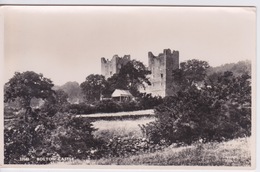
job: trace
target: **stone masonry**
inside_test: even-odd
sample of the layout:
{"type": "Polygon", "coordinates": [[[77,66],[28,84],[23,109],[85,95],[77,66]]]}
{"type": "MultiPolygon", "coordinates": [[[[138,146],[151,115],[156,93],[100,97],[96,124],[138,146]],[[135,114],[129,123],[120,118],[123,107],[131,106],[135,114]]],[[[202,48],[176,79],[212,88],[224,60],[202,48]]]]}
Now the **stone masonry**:
{"type": "Polygon", "coordinates": [[[125,55],[122,57],[117,56],[119,55],[114,55],[111,60],[105,59],[103,56],[101,59],[101,73],[106,79],[112,76],[120,71],[121,67],[127,64],[130,60],[130,55],[125,55]]]}
{"type": "MultiPolygon", "coordinates": [[[[162,97],[169,96],[173,95],[174,91],[172,87],[173,83],[172,71],[179,68],[179,52],[174,50],[172,51],[169,49],[164,49],[162,54],[161,52],[158,56],[154,56],[152,52],[148,52],[148,70],[152,71],[149,77],[151,82],[151,86],[146,86],[146,89],[144,90],[141,89],[140,91],[150,93],[154,96],[160,96],[162,97]]],[[[103,56],[101,59],[101,73],[106,79],[112,76],[116,73],[118,73],[123,65],[130,61],[130,55],[126,55],[122,57],[117,56],[119,55],[114,55],[112,59],[111,60],[105,59],[103,56]]]]}
{"type": "Polygon", "coordinates": [[[148,68],[151,72],[150,78],[151,84],[152,85],[147,87],[147,92],[152,94],[154,96],[160,96],[162,97],[169,96],[173,95],[174,91],[172,87],[173,83],[173,80],[172,71],[179,68],[179,52],[173,50],[172,53],[170,49],[164,49],[163,53],[161,53],[157,56],[154,56],[152,52],[148,52],[148,60],[149,64],[148,68]]]}

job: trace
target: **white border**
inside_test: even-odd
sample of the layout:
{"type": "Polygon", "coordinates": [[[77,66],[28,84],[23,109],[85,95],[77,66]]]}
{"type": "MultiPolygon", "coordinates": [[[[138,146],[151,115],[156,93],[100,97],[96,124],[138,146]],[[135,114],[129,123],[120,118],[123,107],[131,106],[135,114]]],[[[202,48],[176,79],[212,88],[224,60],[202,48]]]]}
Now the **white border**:
{"type": "MultiPolygon", "coordinates": [[[[258,45],[260,40],[259,31],[260,16],[258,10],[260,7],[260,0],[217,0],[219,1],[213,0],[195,0],[197,1],[191,0],[130,0],[126,1],[114,0],[54,0],[50,1],[46,0],[23,0],[22,2],[19,0],[1,0],[0,5],[43,5],[169,5],[202,6],[256,6],[257,10],[257,42],[256,47],[257,50],[256,57],[257,55],[256,62],[257,67],[260,67],[260,63],[258,59],[260,58],[258,53],[260,49],[258,45]]],[[[256,170],[245,170],[248,171],[260,171],[260,157],[259,159],[260,151],[260,138],[258,133],[260,132],[260,119],[256,116],[256,170]]],[[[50,171],[74,171],[76,170],[72,168],[68,169],[59,169],[55,168],[55,169],[48,168],[44,169],[36,168],[28,168],[24,169],[19,168],[5,168],[0,170],[2,172],[9,172],[18,171],[22,172],[29,171],[45,171],[43,172],[50,171]]],[[[96,172],[107,171],[123,171],[120,169],[88,169],[88,171],[96,172]]],[[[260,108],[260,104],[258,100],[260,96],[260,92],[256,91],[256,115],[260,108]]],[[[260,82],[260,72],[256,67],[256,89],[260,82]]],[[[144,169],[140,170],[136,169],[132,169],[130,170],[122,170],[125,171],[149,171],[144,169]]],[[[171,170],[169,171],[176,171],[180,172],[191,171],[191,170],[171,170]]],[[[205,170],[207,171],[216,172],[220,170],[205,170]]],[[[152,172],[156,172],[160,170],[148,170],[152,172]]],[[[231,170],[221,170],[222,172],[226,172],[231,170]]],[[[83,169],[77,169],[76,171],[83,171],[83,169]]],[[[197,172],[202,170],[192,170],[197,172]]],[[[3,61],[3,58],[0,58],[1,62],[3,61]]],[[[0,66],[1,68],[3,63],[2,62],[0,66]]],[[[0,35],[0,41],[1,39],[2,35],[0,35]]],[[[1,93],[2,95],[2,89],[0,89],[1,93]]],[[[4,53],[0,51],[0,54],[4,53]]],[[[246,171],[244,170],[238,170],[241,171],[246,171]]],[[[2,77],[2,72],[0,76],[2,77]]]]}

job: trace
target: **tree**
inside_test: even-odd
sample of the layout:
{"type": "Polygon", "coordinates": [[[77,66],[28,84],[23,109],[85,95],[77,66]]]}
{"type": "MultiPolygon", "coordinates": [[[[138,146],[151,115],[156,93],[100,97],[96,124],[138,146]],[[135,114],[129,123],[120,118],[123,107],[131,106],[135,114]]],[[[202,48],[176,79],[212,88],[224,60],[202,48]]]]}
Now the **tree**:
{"type": "Polygon", "coordinates": [[[41,109],[42,112],[46,112],[49,116],[53,116],[54,115],[58,112],[64,112],[69,109],[68,108],[69,103],[68,100],[68,94],[64,91],[60,89],[59,89],[54,92],[54,95],[46,99],[46,100],[43,107],[41,109]]]}
{"type": "Polygon", "coordinates": [[[148,75],[152,73],[148,70],[146,68],[142,62],[135,60],[131,60],[133,61],[130,61],[125,65],[121,68],[118,74],[114,74],[111,78],[108,78],[108,84],[109,88],[107,90],[111,91],[110,92],[116,89],[125,89],[130,90],[130,91],[134,96],[138,96],[140,94],[139,93],[138,89],[141,87],[145,87],[145,84],[151,85],[151,84],[147,76],[148,75]]]}
{"type": "Polygon", "coordinates": [[[209,65],[206,61],[202,61],[194,59],[190,60],[186,61],[188,62],[184,62],[180,63],[180,68],[173,71],[173,75],[175,84],[175,89],[180,90],[185,89],[193,85],[196,85],[203,81],[204,81],[205,78],[207,74],[207,70],[210,66],[209,65]]]}
{"type": "MultiPolygon", "coordinates": [[[[181,89],[177,91],[176,95],[164,98],[163,104],[155,108],[156,120],[142,127],[148,137],[155,142],[158,143],[162,140],[164,140],[170,144],[174,142],[190,144],[201,139],[205,142],[214,141],[220,141],[227,140],[239,137],[250,136],[251,134],[251,88],[250,77],[246,71],[241,76],[234,76],[232,72],[228,71],[221,73],[214,73],[208,76],[204,76],[205,68],[203,67],[197,74],[195,70],[189,73],[195,77],[195,79],[190,78],[190,76],[181,75],[181,89]],[[200,82],[199,88],[197,84],[200,82]]],[[[187,66],[181,69],[186,69],[188,70],[179,71],[183,74],[190,69],[194,69],[192,66],[187,69],[188,64],[187,66]]]]}
{"type": "Polygon", "coordinates": [[[227,71],[223,73],[216,73],[209,76],[205,83],[204,91],[207,92],[214,101],[214,105],[218,105],[219,109],[218,108],[219,115],[222,115],[222,119],[225,119],[219,122],[224,130],[219,132],[228,134],[224,137],[234,137],[251,136],[251,81],[250,83],[251,78],[246,71],[242,74],[236,77],[231,71],[227,71]],[[225,125],[225,127],[222,126],[225,125]]]}
{"type": "Polygon", "coordinates": [[[53,88],[54,90],[58,90],[60,89],[64,91],[68,94],[68,101],[71,103],[78,103],[83,102],[83,96],[82,91],[80,87],[79,83],[74,81],[75,82],[66,82],[64,85],[60,86],[54,86],[53,88]]]}
{"type": "Polygon", "coordinates": [[[88,76],[87,76],[85,81],[84,82],[80,84],[80,86],[82,90],[86,100],[89,102],[93,102],[99,100],[100,100],[101,95],[104,90],[106,85],[106,81],[104,76],[96,74],[92,74],[88,76]]]}
{"type": "Polygon", "coordinates": [[[52,89],[53,85],[51,80],[47,78],[43,77],[43,75],[42,74],[38,74],[32,71],[27,71],[22,73],[18,72],[15,72],[14,76],[5,84],[4,97],[4,102],[8,102],[13,101],[17,98],[21,99],[22,109],[26,109],[25,116],[25,121],[28,121],[28,114],[30,114],[31,110],[31,106],[30,106],[32,98],[39,98],[46,99],[53,95],[53,93],[54,93],[52,89]]]}

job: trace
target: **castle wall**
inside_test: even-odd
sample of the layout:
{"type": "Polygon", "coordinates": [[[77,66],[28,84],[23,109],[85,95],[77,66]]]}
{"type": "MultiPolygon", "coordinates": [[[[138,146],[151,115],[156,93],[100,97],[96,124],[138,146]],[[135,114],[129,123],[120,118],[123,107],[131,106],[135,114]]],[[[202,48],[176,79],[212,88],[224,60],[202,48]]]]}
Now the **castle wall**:
{"type": "Polygon", "coordinates": [[[163,97],[173,95],[174,91],[172,87],[173,80],[172,73],[173,70],[179,68],[179,51],[173,51],[172,53],[170,49],[165,49],[162,53],[157,56],[154,56],[151,51],[148,53],[149,69],[151,72],[150,78],[151,82],[152,85],[148,87],[147,92],[147,93],[151,93],[154,96],[161,96],[163,97]]]}
{"type": "MultiPolygon", "coordinates": [[[[142,92],[150,93],[154,96],[162,96],[160,97],[170,96],[174,94],[173,84],[173,80],[172,71],[179,68],[179,52],[174,50],[172,51],[169,49],[164,49],[163,53],[161,53],[157,56],[154,56],[152,52],[148,52],[148,68],[151,72],[152,73],[148,76],[151,82],[151,86],[147,85],[145,89],[141,88],[138,90],[142,92]]],[[[104,58],[101,58],[101,74],[105,76],[106,79],[110,77],[119,72],[122,67],[130,61],[130,55],[126,55],[122,57],[117,56],[119,55],[114,55],[112,59],[110,60],[104,58]]]]}
{"type": "Polygon", "coordinates": [[[114,55],[111,60],[105,59],[103,56],[101,59],[101,73],[106,79],[113,76],[115,74],[119,72],[122,66],[123,66],[129,62],[130,60],[130,55],[126,55],[122,57],[117,56],[119,55],[114,55]]]}

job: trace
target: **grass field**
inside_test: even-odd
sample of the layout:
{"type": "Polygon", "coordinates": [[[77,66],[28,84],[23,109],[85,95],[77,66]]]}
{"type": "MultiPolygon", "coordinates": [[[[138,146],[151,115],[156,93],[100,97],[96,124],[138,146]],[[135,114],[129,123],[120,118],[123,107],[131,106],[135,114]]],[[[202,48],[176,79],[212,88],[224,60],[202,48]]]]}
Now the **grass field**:
{"type": "Polygon", "coordinates": [[[136,119],[116,120],[100,120],[93,122],[94,127],[98,129],[98,130],[94,132],[94,135],[99,138],[102,138],[106,140],[115,137],[134,137],[139,138],[137,137],[142,137],[142,133],[140,128],[139,125],[146,124],[152,121],[156,118],[152,117],[143,117],[136,119]]]}

